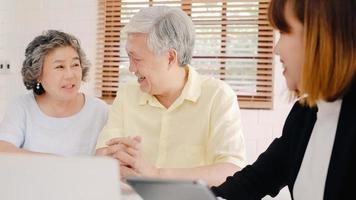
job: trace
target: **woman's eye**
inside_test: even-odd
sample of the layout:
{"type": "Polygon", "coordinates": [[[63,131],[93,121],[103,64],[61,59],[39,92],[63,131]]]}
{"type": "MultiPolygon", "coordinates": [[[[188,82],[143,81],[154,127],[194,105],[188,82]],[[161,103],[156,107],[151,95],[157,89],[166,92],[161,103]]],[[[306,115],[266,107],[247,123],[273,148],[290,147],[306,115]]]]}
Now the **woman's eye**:
{"type": "Polygon", "coordinates": [[[78,64],[74,64],[73,67],[80,67],[80,64],[76,63],[78,64]]]}
{"type": "Polygon", "coordinates": [[[58,69],[62,69],[65,68],[61,65],[57,66],[54,68],[58,69]]]}

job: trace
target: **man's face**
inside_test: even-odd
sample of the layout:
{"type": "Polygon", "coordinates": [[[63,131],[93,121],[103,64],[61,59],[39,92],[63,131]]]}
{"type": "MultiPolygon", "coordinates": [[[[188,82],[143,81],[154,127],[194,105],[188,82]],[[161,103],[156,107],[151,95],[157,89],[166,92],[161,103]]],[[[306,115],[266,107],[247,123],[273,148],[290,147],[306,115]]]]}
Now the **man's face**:
{"type": "Polygon", "coordinates": [[[128,37],[126,48],[130,63],[129,66],[129,70],[137,76],[137,80],[140,85],[140,88],[142,91],[152,95],[160,95],[163,91],[164,82],[167,73],[169,69],[169,57],[167,53],[165,53],[162,55],[155,55],[149,48],[147,44],[147,34],[139,33],[130,33],[128,37]]]}

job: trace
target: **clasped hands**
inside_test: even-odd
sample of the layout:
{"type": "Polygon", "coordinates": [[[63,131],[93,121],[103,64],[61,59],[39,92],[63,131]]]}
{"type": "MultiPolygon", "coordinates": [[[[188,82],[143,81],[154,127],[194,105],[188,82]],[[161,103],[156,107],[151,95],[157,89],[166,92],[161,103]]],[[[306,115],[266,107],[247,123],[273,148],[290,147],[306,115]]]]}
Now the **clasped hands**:
{"type": "Polygon", "coordinates": [[[155,177],[159,177],[159,169],[152,164],[147,161],[143,156],[142,149],[142,138],[138,136],[133,137],[122,137],[114,138],[106,142],[107,147],[100,148],[96,150],[96,156],[109,156],[114,158],[118,160],[120,165],[120,170],[121,178],[124,179],[129,176],[136,176],[155,177]]]}

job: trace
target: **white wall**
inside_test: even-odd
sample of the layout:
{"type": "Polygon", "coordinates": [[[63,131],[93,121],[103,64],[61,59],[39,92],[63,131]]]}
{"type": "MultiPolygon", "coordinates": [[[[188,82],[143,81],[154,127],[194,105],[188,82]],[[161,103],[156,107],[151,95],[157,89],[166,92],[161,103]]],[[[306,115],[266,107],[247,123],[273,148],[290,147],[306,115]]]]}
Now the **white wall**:
{"type": "MultiPolygon", "coordinates": [[[[57,29],[71,33],[79,38],[84,49],[90,61],[94,64],[95,60],[97,1],[91,0],[0,0],[0,60],[9,60],[12,68],[10,73],[6,74],[0,74],[0,119],[2,119],[6,106],[10,99],[26,91],[23,86],[20,74],[21,65],[24,57],[24,51],[26,46],[33,38],[44,30],[49,29],[57,29]]],[[[247,154],[249,163],[253,162],[261,152],[263,152],[273,139],[281,135],[282,126],[291,106],[286,97],[286,88],[279,63],[276,59],[276,66],[274,72],[274,108],[271,110],[242,110],[242,114],[243,128],[246,140],[247,154]]],[[[83,87],[83,91],[90,94],[94,94],[93,83],[93,77],[90,82],[83,87]]],[[[285,190],[276,198],[282,200],[291,199],[285,190]]],[[[94,72],[93,68],[90,72],[94,72]]]]}
{"type": "MultiPolygon", "coordinates": [[[[94,64],[95,59],[96,33],[96,24],[97,0],[32,0],[28,1],[18,0],[0,0],[0,60],[9,60],[11,67],[10,73],[0,74],[0,119],[2,118],[8,101],[12,98],[26,91],[23,85],[20,73],[22,62],[24,58],[24,52],[27,45],[34,37],[40,34],[43,30],[56,29],[71,33],[80,39],[81,44],[87,55],[90,61],[94,64]]],[[[93,81],[82,85],[82,90],[89,94],[93,94],[93,81]]],[[[91,69],[89,80],[92,80],[94,69],[91,69]]]]}

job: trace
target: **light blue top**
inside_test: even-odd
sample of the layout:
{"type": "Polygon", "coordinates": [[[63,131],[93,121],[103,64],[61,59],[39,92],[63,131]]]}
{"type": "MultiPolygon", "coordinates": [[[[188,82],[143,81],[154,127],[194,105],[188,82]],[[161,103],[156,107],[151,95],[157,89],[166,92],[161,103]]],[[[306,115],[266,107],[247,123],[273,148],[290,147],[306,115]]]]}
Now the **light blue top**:
{"type": "Polygon", "coordinates": [[[93,155],[95,151],[96,142],[99,134],[107,120],[108,110],[106,103],[97,98],[85,95],[85,104],[79,112],[69,117],[58,118],[49,116],[41,111],[36,101],[32,92],[15,99],[9,106],[3,120],[0,124],[0,140],[6,141],[26,150],[66,156],[93,155]]]}

